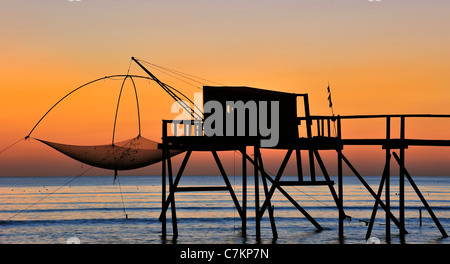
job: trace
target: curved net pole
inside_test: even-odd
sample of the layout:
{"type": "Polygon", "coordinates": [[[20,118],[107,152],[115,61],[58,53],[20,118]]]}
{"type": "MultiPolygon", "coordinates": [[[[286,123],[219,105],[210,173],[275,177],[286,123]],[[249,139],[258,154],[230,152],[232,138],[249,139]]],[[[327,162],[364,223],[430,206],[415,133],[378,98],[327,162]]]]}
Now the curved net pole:
{"type": "Polygon", "coordinates": [[[138,123],[139,129],[139,135],[137,136],[141,136],[141,127],[140,114],[140,110],[138,96],[136,86],[132,76],[130,76],[130,78],[132,82],[135,93],[136,102],[137,106],[138,123]]]}
{"type": "Polygon", "coordinates": [[[121,97],[124,86],[127,78],[130,78],[132,82],[135,93],[136,102],[137,106],[138,123],[139,129],[139,136],[141,135],[141,131],[140,116],[139,106],[137,90],[135,84],[135,83],[132,77],[128,75],[126,75],[122,83],[121,88],[119,94],[118,101],[117,103],[115,116],[114,123],[112,139],[112,145],[114,145],[115,135],[116,126],[118,113],[121,97]]]}
{"type": "Polygon", "coordinates": [[[121,97],[123,89],[125,82],[128,77],[129,76],[126,76],[123,81],[121,87],[119,94],[118,100],[116,108],[114,123],[112,137],[112,144],[114,147],[115,131],[117,120],[118,113],[120,102],[121,97]]]}
{"type": "Polygon", "coordinates": [[[45,117],[60,103],[69,96],[84,87],[90,84],[106,79],[118,77],[124,77],[128,76],[130,77],[148,79],[148,80],[152,80],[154,79],[148,77],[136,75],[110,75],[112,76],[107,76],[100,78],[97,79],[84,84],[78,87],[67,94],[55,103],[39,120],[33,127],[26,137],[24,138],[27,139],[30,137],[33,132],[45,117]]]}

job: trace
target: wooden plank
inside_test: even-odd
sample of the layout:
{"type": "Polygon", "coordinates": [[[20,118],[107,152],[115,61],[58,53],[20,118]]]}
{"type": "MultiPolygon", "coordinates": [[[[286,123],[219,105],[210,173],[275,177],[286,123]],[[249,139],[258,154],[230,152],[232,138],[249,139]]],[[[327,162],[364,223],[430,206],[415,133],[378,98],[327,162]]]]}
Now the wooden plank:
{"type": "Polygon", "coordinates": [[[229,189],[225,186],[189,186],[187,187],[178,187],[174,190],[177,192],[190,192],[207,191],[226,191],[229,189]]]}
{"type": "Polygon", "coordinates": [[[334,181],[319,181],[315,180],[317,181],[280,181],[279,184],[281,186],[315,186],[330,185],[334,185],[334,181]]]}

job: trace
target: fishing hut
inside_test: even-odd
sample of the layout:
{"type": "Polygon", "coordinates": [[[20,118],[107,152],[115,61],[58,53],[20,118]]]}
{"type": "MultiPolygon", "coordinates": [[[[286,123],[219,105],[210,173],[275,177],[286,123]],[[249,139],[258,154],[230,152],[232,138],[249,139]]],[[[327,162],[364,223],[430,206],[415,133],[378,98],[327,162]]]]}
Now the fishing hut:
{"type": "MultiPolygon", "coordinates": [[[[162,193],[163,201],[160,219],[163,224],[163,234],[166,234],[166,212],[170,204],[173,229],[173,235],[178,236],[175,200],[175,193],[191,191],[228,191],[236,207],[242,222],[242,233],[246,234],[247,200],[247,161],[253,165],[254,172],[256,227],[256,235],[260,236],[260,222],[265,211],[269,212],[273,236],[278,237],[271,202],[271,198],[276,188],[319,230],[323,229],[317,221],[307,213],[298,202],[293,199],[283,188],[284,185],[328,185],[337,205],[339,206],[338,198],[333,186],[334,184],[326,173],[325,181],[320,181],[316,179],[313,166],[311,179],[304,179],[301,166],[300,149],[308,149],[311,157],[316,156],[321,161],[319,153],[310,148],[305,141],[299,142],[297,107],[297,98],[301,96],[306,116],[309,117],[308,94],[296,94],[246,87],[220,87],[204,86],[203,91],[204,106],[211,102],[215,102],[224,109],[218,119],[233,122],[222,122],[222,132],[217,135],[208,136],[205,130],[199,130],[213,114],[205,114],[203,120],[189,120],[183,123],[183,135],[168,135],[169,124],[175,123],[174,119],[163,121],[163,133],[162,142],[159,146],[165,154],[171,151],[185,151],[184,160],[175,174],[170,157],[163,160],[162,179],[162,193]],[[204,151],[211,152],[224,180],[225,186],[209,187],[177,187],[192,151],[204,151]],[[231,185],[217,153],[221,151],[239,151],[242,156],[242,200],[240,203],[231,185]],[[265,172],[260,148],[279,149],[286,149],[286,155],[274,180],[265,172]],[[280,181],[283,172],[294,150],[297,159],[298,175],[298,181],[280,181]],[[263,123],[272,127],[276,125],[279,129],[276,143],[269,146],[262,144],[267,137],[260,128],[263,123]],[[264,199],[260,201],[259,178],[260,173],[263,185],[264,199]],[[247,147],[251,147],[255,150],[253,158],[248,155],[246,151],[247,147]],[[167,175],[169,182],[169,195],[165,193],[167,175]],[[256,107],[264,104],[269,106],[262,111],[256,107]],[[275,106],[266,102],[276,102],[277,111],[274,110],[275,106]],[[239,115],[246,121],[241,123],[239,115]],[[277,112],[275,116],[269,113],[277,112]]],[[[312,140],[311,121],[308,117],[306,128],[308,136],[312,140]]],[[[178,120],[179,125],[183,120],[178,120]]]]}
{"type": "MultiPolygon", "coordinates": [[[[139,168],[162,162],[162,207],[159,219],[162,223],[162,233],[164,237],[167,233],[167,212],[170,206],[173,237],[178,237],[176,202],[176,192],[201,192],[228,191],[242,222],[242,234],[246,235],[247,225],[247,165],[251,164],[254,174],[255,219],[256,237],[260,237],[260,225],[264,214],[268,212],[273,238],[278,237],[273,208],[271,200],[275,192],[279,192],[319,231],[324,229],[317,220],[313,218],[289,192],[287,186],[327,186],[338,210],[339,237],[344,237],[344,220],[348,217],[345,213],[343,174],[344,163],[349,168],[374,199],[374,204],[365,239],[370,237],[378,208],[382,208],[386,215],[386,241],[390,241],[392,222],[399,229],[401,237],[407,234],[405,223],[405,180],[408,180],[444,238],[447,234],[405,166],[406,152],[409,146],[450,146],[450,139],[416,139],[406,138],[406,119],[437,119],[450,118],[450,115],[385,115],[315,116],[310,113],[308,94],[289,93],[248,87],[212,86],[203,86],[203,101],[200,107],[178,90],[161,81],[154,75],[136,58],[131,59],[146,72],[149,77],[134,75],[119,75],[107,76],[81,85],[63,97],[50,108],[36,124],[24,139],[28,139],[39,124],[58,104],[75,92],[90,84],[111,78],[123,78],[117,105],[111,144],[94,146],[76,146],[35,139],[76,160],[97,167],[114,170],[116,178],[118,171],[139,168]],[[162,143],[146,139],[141,136],[140,115],[137,90],[133,80],[138,78],[154,81],[186,111],[188,118],[173,120],[162,120],[162,143]],[[373,190],[350,161],[344,154],[345,146],[377,146],[385,150],[385,164],[377,192],[373,190]],[[223,186],[178,186],[193,152],[210,152],[223,179],[223,186]],[[115,142],[114,136],[121,95],[126,79],[131,81],[135,92],[139,126],[139,133],[137,137],[121,142],[115,142]],[[385,121],[385,134],[380,138],[370,138],[354,139],[345,137],[342,133],[343,122],[347,120],[373,120],[380,119],[385,121]],[[238,198],[218,153],[225,151],[232,151],[242,154],[242,197],[238,198]],[[390,181],[391,161],[392,155],[398,164],[399,172],[399,198],[398,219],[394,214],[391,205],[390,181]],[[261,149],[284,150],[284,157],[275,175],[271,176],[265,169],[261,149]],[[321,155],[324,150],[336,151],[337,171],[337,183],[332,180],[321,155]],[[289,161],[296,158],[297,176],[295,180],[286,181],[283,177],[284,171],[289,161]],[[399,138],[394,138],[391,127],[391,120],[399,120],[399,138]],[[184,156],[178,169],[173,166],[172,157],[176,155],[184,156]],[[301,153],[307,153],[308,166],[303,169],[301,153]],[[248,148],[253,148],[253,156],[247,153],[248,148]],[[316,170],[316,164],[321,172],[321,178],[316,170]],[[384,201],[382,195],[384,189],[384,201]]],[[[171,70],[170,73],[180,75],[180,72],[171,70]]],[[[166,68],[147,63],[160,69],[166,68]]]]}
{"type": "Polygon", "coordinates": [[[339,237],[344,238],[344,221],[347,217],[344,210],[343,164],[346,164],[375,200],[365,239],[370,237],[378,207],[382,208],[386,215],[386,240],[390,243],[391,229],[391,222],[395,224],[400,231],[401,237],[407,234],[405,223],[405,176],[432,218],[443,237],[448,237],[446,232],[405,167],[405,150],[410,146],[450,146],[450,140],[405,139],[405,118],[449,118],[450,115],[369,115],[347,116],[314,116],[310,114],[308,94],[296,94],[246,87],[224,87],[204,86],[203,91],[203,105],[216,101],[226,109],[218,114],[223,116],[222,120],[234,120],[234,122],[222,124],[223,134],[208,136],[202,128],[210,114],[205,113],[204,120],[184,120],[182,134],[169,135],[169,124],[181,124],[183,120],[164,120],[162,143],[158,145],[168,157],[163,159],[162,174],[162,211],[159,219],[162,223],[162,232],[166,235],[166,214],[170,205],[171,209],[173,236],[178,236],[175,200],[176,192],[228,191],[235,205],[242,222],[242,233],[246,235],[247,211],[247,161],[253,166],[255,193],[256,237],[260,238],[260,223],[264,214],[268,211],[273,237],[278,237],[271,199],[275,191],[279,191],[319,231],[325,229],[300,205],[301,201],[297,201],[290,195],[285,186],[327,186],[339,212],[339,237]],[[373,190],[343,153],[344,147],[351,145],[365,146],[374,145],[385,149],[385,165],[377,193],[373,190]],[[225,186],[206,186],[179,187],[178,185],[190,156],[193,151],[202,151],[211,152],[224,180],[225,186]],[[348,139],[342,137],[342,120],[380,118],[386,120],[386,133],[384,139],[348,139]],[[259,131],[252,134],[251,127],[262,123],[274,125],[274,117],[266,113],[258,112],[253,115],[244,111],[252,108],[246,104],[259,105],[263,102],[279,102],[279,140],[275,145],[265,146],[260,143],[268,136],[259,131]],[[221,151],[238,151],[242,156],[242,198],[240,203],[234,191],[217,153],[221,151]],[[399,165],[400,176],[399,189],[399,219],[395,217],[390,206],[390,164],[392,154],[399,165]],[[260,149],[273,149],[284,150],[286,154],[275,176],[270,176],[264,168],[260,149]],[[338,169],[338,183],[332,181],[325,164],[319,153],[323,150],[336,150],[338,169]],[[297,179],[293,181],[282,180],[284,170],[290,158],[295,158],[297,166],[297,179]],[[170,151],[185,151],[186,153],[179,169],[175,172],[169,155],[170,151]],[[400,138],[391,138],[391,121],[394,117],[400,119],[400,138]],[[309,176],[305,176],[302,166],[301,150],[306,152],[309,163],[309,176]],[[246,122],[238,124],[238,118],[230,118],[230,115],[237,115],[240,110],[246,122]],[[316,163],[320,169],[324,179],[319,179],[316,170],[316,163]],[[253,157],[247,154],[246,147],[253,147],[253,157]],[[303,108],[303,117],[297,114],[298,107],[303,108]],[[244,124],[243,132],[239,134],[236,130],[244,124]],[[166,193],[167,177],[169,182],[169,194],[166,193]],[[306,137],[300,137],[298,132],[303,130],[306,137]],[[383,189],[385,190],[385,200],[381,197],[383,189]],[[260,179],[264,188],[260,190],[260,179]],[[241,102],[238,109],[235,102],[241,102]],[[227,134],[225,131],[236,132],[227,134]],[[391,151],[398,150],[399,154],[391,151]]]}

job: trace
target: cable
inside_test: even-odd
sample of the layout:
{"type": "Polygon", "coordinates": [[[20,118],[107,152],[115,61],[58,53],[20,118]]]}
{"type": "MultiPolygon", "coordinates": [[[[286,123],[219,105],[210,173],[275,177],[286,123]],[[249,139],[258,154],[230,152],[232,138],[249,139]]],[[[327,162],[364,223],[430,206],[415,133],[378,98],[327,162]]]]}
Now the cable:
{"type": "Polygon", "coordinates": [[[6,222],[7,222],[14,218],[18,215],[22,213],[43,200],[52,195],[75,180],[93,168],[93,166],[88,169],[84,171],[80,174],[76,176],[59,187],[53,191],[30,205],[23,209],[18,212],[6,220],[3,221],[6,222]]]}
{"type": "Polygon", "coordinates": [[[25,138],[27,137],[23,138],[22,138],[9,146],[0,151],[0,154],[11,148],[23,140],[27,139],[25,138]]]}
{"type": "MultiPolygon", "coordinates": [[[[62,185],[50,193],[23,209],[18,212],[9,218],[5,220],[1,221],[3,222],[7,222],[11,220],[17,216],[40,202],[48,197],[52,195],[75,180],[94,168],[94,166],[90,166],[90,167],[62,185]]],[[[107,159],[108,158],[116,153],[114,150],[112,153],[106,156],[103,160],[107,159]]],[[[124,213],[125,209],[123,201],[123,196],[122,198],[122,202],[124,210],[124,213]]],[[[124,145],[125,146],[126,146],[131,143],[131,141],[124,145]]],[[[127,214],[125,213],[126,219],[127,218],[127,214]]],[[[121,194],[122,196],[121,188],[120,189],[121,194]]],[[[119,188],[120,186],[120,181],[119,183],[119,188]]],[[[117,170],[116,173],[117,175],[117,170]]]]}
{"type": "Polygon", "coordinates": [[[141,59],[139,60],[151,66],[160,68],[161,69],[165,70],[178,75],[184,78],[189,79],[193,81],[201,84],[205,84],[205,83],[197,81],[189,77],[191,77],[201,80],[211,83],[214,83],[220,85],[225,85],[220,83],[206,79],[193,75],[185,73],[175,70],[165,67],[154,64],[141,59]],[[190,76],[188,77],[185,76],[190,76]]]}
{"type": "Polygon", "coordinates": [[[119,187],[119,189],[121,197],[123,212],[125,216],[125,219],[128,219],[128,214],[126,212],[123,196],[121,187],[120,180],[118,176],[117,170],[115,170],[115,173],[114,180],[117,178],[118,183],[119,187]]]}

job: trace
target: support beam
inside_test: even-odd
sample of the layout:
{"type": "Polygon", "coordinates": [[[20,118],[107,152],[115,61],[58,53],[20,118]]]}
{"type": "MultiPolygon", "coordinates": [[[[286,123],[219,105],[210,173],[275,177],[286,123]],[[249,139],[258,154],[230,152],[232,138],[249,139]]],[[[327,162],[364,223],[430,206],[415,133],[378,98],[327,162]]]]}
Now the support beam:
{"type": "MultiPolygon", "coordinates": [[[[379,204],[385,211],[388,215],[388,216],[396,225],[400,230],[402,228],[399,221],[398,221],[392,213],[388,210],[387,209],[386,205],[378,198],[376,194],[367,183],[353,166],[343,154],[342,153],[340,154],[343,159],[343,160],[352,171],[355,175],[379,204]]],[[[403,233],[404,231],[406,235],[408,232],[403,227],[403,233]]]]}
{"type": "Polygon", "coordinates": [[[164,206],[166,202],[166,169],[165,148],[163,148],[162,153],[162,211],[160,215],[159,220],[162,224],[162,237],[165,238],[166,236],[167,231],[166,228],[166,214],[167,206],[165,210],[164,207],[164,206]]]}
{"type": "MultiPolygon", "coordinates": [[[[386,206],[388,211],[390,211],[390,162],[391,156],[389,147],[386,147],[386,151],[385,158],[386,162],[385,167],[385,175],[385,185],[386,183],[385,192],[385,200],[386,206]]],[[[385,222],[386,226],[385,228],[385,232],[386,242],[390,244],[391,238],[391,223],[387,213],[386,212],[385,222]]],[[[390,117],[386,117],[386,139],[390,141],[390,128],[391,126],[390,117]]]]}
{"type": "MultiPolygon", "coordinates": [[[[276,178],[275,180],[270,177],[256,162],[247,155],[246,154],[246,158],[260,171],[262,175],[268,179],[272,184],[271,191],[273,188],[272,194],[273,196],[273,190],[278,189],[298,210],[318,229],[316,230],[320,231],[324,230],[316,220],[311,216],[288,194],[276,181],[276,178]]],[[[264,211],[267,206],[268,202],[267,202],[269,197],[270,197],[271,199],[270,191],[269,193],[270,196],[265,198],[267,199],[266,200],[264,204],[265,206],[260,211],[260,215],[263,215],[264,211]]],[[[289,152],[292,152],[292,148],[291,151],[288,151],[289,156],[290,156],[289,152]]],[[[280,172],[282,168],[281,167],[279,172],[280,172]]]]}
{"type": "MultiPolygon", "coordinates": [[[[400,223],[402,227],[400,230],[400,237],[403,238],[405,234],[402,231],[405,225],[405,206],[404,208],[405,200],[405,190],[404,192],[405,186],[404,187],[405,179],[404,167],[405,159],[405,150],[402,146],[402,148],[400,148],[400,164],[399,185],[399,217],[400,223]]],[[[402,142],[405,138],[405,117],[403,116],[401,117],[400,132],[400,139],[402,142]]]]}
{"type": "MultiPolygon", "coordinates": [[[[274,238],[278,238],[278,234],[276,228],[274,217],[274,208],[269,200],[268,208],[269,216],[273,237],[274,238]]],[[[255,159],[259,159],[258,163],[264,172],[264,167],[260,150],[257,147],[257,153],[255,153],[255,159]]],[[[269,191],[268,190],[268,186],[266,178],[263,175],[262,179],[265,196],[267,199],[269,191]]]]}
{"type": "MultiPolygon", "coordinates": [[[[365,239],[369,239],[371,235],[372,229],[374,224],[377,211],[379,205],[377,199],[374,204],[371,217],[369,223],[368,228],[365,239]]],[[[377,194],[378,199],[381,199],[382,191],[383,191],[383,187],[387,177],[389,167],[390,159],[390,158],[386,160],[386,164],[381,178],[379,188],[377,194]]],[[[387,215],[387,221],[391,222],[390,221],[389,217],[387,215]]],[[[387,235],[386,240],[391,239],[387,235]]],[[[387,200],[386,202],[386,207],[389,208],[387,204],[387,200]]]]}
{"type": "MultiPolygon", "coordinates": [[[[178,237],[177,219],[176,214],[175,196],[173,194],[171,201],[170,201],[172,221],[173,235],[174,238],[178,237]]],[[[170,150],[166,148],[166,149],[162,151],[166,151],[167,163],[168,168],[169,184],[169,189],[170,193],[174,193],[175,191],[174,183],[173,179],[172,168],[170,153],[170,150]]]]}
{"type": "Polygon", "coordinates": [[[227,187],[231,196],[237,210],[240,216],[241,220],[244,218],[243,212],[240,205],[238,200],[235,194],[231,184],[229,181],[227,174],[226,174],[219,157],[218,156],[216,151],[211,151],[218,167],[224,180],[227,187]]]}
{"type": "MultiPolygon", "coordinates": [[[[413,188],[426,208],[428,212],[444,238],[448,237],[448,236],[445,230],[442,226],[437,218],[426,200],[415,183],[408,171],[404,167],[403,170],[405,174],[405,175],[413,188]]],[[[393,152],[394,157],[399,165],[402,166],[401,164],[401,160],[395,152],[393,152]]]]}
{"type": "Polygon", "coordinates": [[[261,211],[259,216],[256,216],[260,219],[261,219],[263,214],[264,214],[265,210],[268,206],[276,188],[279,186],[279,182],[281,177],[288,162],[293,151],[293,149],[289,149],[287,152],[285,157],[282,163],[276,176],[274,182],[270,177],[265,171],[261,169],[261,166],[258,166],[264,178],[267,174],[267,178],[271,180],[272,184],[272,186],[262,206],[260,211],[261,211]]]}
{"type": "MultiPolygon", "coordinates": [[[[243,214],[241,231],[243,236],[246,236],[247,222],[247,162],[244,156],[242,158],[242,208],[243,214]]],[[[246,153],[246,148],[244,147],[241,151],[241,153],[246,153]]]]}
{"type": "MultiPolygon", "coordinates": [[[[255,158],[255,163],[253,163],[254,167],[254,189],[255,195],[255,220],[256,238],[260,240],[260,218],[258,217],[260,212],[259,190],[259,175],[258,164],[259,158],[255,158]]],[[[257,151],[257,147],[255,145],[254,150],[254,156],[258,155],[259,151],[257,151]]],[[[247,158],[249,156],[245,153],[241,153],[247,158]]]]}
{"type": "MultiPolygon", "coordinates": [[[[314,155],[315,153],[316,158],[324,176],[326,181],[331,182],[331,180],[329,176],[325,166],[322,159],[321,159],[320,155],[317,150],[314,150],[314,155]]],[[[333,186],[332,185],[328,185],[333,198],[340,212],[345,215],[344,211],[343,213],[343,208],[340,207],[340,200],[335,191],[333,186]]]]}
{"type": "Polygon", "coordinates": [[[303,173],[301,159],[301,152],[299,148],[296,148],[296,159],[297,167],[298,181],[301,182],[303,181],[303,173]]]}
{"type": "MultiPolygon", "coordinates": [[[[338,153],[337,161],[338,167],[338,195],[340,204],[340,208],[344,209],[344,202],[343,204],[344,199],[343,194],[344,194],[343,185],[343,177],[342,158],[340,154],[341,152],[342,154],[342,150],[343,149],[340,148],[336,149],[338,153]]],[[[339,210],[339,224],[338,222],[339,229],[338,233],[340,238],[343,238],[344,234],[344,221],[346,217],[346,216],[343,210],[339,210]]],[[[337,137],[340,142],[342,138],[341,123],[341,121],[340,116],[338,116],[337,119],[337,137]]],[[[328,124],[328,136],[330,136],[330,119],[327,120],[328,124]]]]}
{"type": "MultiPolygon", "coordinates": [[[[166,187],[165,178],[165,159],[163,159],[163,198],[162,211],[159,218],[158,218],[162,223],[165,218],[166,212],[168,208],[168,207],[172,200],[174,196],[174,192],[170,192],[166,200],[166,198],[165,185],[166,187]]],[[[184,158],[179,170],[178,171],[177,176],[173,185],[176,189],[178,185],[185,168],[192,152],[193,151],[187,151],[184,158]]],[[[164,155],[164,150],[163,153],[164,155]]]]}

